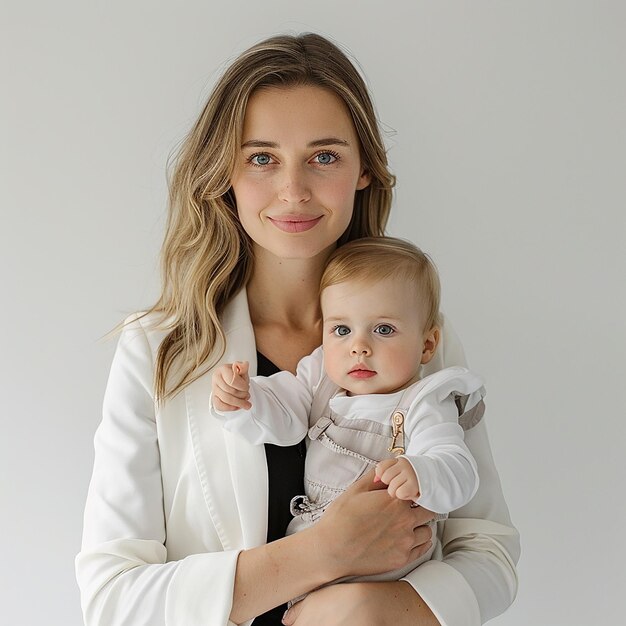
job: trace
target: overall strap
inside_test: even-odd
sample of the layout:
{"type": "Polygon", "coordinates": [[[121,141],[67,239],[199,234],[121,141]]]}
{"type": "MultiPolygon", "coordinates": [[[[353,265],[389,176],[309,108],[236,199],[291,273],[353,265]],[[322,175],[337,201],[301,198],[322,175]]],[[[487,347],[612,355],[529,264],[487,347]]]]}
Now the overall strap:
{"type": "Polygon", "coordinates": [[[329,401],[340,389],[328,376],[324,374],[317,388],[314,392],[309,417],[309,426],[313,426],[318,419],[323,416],[328,416],[330,412],[329,401]]]}
{"type": "Polygon", "coordinates": [[[455,397],[455,401],[459,414],[459,423],[465,432],[466,431],[472,429],[480,422],[484,415],[485,409],[485,404],[482,397],[472,406],[468,408],[468,400],[476,395],[477,391],[473,394],[467,395],[459,395],[455,397]]]}
{"type": "MultiPolygon", "coordinates": [[[[485,409],[484,397],[485,391],[483,386],[481,388],[469,394],[464,394],[459,391],[452,392],[459,415],[459,424],[464,431],[472,429],[480,422],[484,415],[485,409]]],[[[404,391],[394,412],[399,411],[405,415],[411,405],[421,390],[420,385],[413,385],[404,391]]]]}

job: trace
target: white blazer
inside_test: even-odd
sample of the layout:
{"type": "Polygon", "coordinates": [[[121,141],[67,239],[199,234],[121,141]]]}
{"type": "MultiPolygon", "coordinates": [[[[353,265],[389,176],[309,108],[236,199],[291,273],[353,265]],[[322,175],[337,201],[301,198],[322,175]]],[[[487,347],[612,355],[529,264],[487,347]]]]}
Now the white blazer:
{"type": "MultiPolygon", "coordinates": [[[[96,433],[94,469],[86,504],[82,548],[76,559],[76,570],[86,626],[228,626],[238,552],[266,542],[268,483],[265,450],[225,431],[209,413],[210,371],[160,407],[154,403],[153,382],[155,355],[166,332],[153,330],[146,318],[127,324],[120,337],[105,394],[102,421],[96,433]]],[[[443,548],[456,538],[456,549],[442,560],[442,553],[407,576],[443,624],[475,626],[502,612],[513,600],[517,586],[515,566],[519,553],[518,535],[511,524],[489,448],[483,420],[466,434],[466,442],[478,463],[481,485],[472,502],[452,515],[439,530],[443,548]],[[462,555],[465,548],[474,552],[470,560],[462,555]]],[[[251,376],[256,373],[256,346],[244,289],[229,304],[223,316],[227,350],[220,361],[249,360],[251,376]]],[[[425,373],[452,365],[465,365],[462,347],[446,323],[438,354],[425,373]]]]}

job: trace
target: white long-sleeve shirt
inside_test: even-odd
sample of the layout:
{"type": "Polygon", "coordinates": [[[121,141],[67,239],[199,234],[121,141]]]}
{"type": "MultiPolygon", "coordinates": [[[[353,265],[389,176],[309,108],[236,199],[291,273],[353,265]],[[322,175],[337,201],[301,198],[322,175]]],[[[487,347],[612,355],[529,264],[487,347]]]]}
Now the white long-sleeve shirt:
{"type": "MultiPolygon", "coordinates": [[[[484,390],[481,378],[461,367],[450,367],[439,371],[415,383],[408,388],[391,394],[371,394],[351,396],[340,390],[327,400],[332,412],[348,420],[366,420],[388,426],[393,411],[400,406],[406,409],[403,426],[405,451],[403,455],[411,464],[418,479],[420,490],[416,503],[438,513],[446,513],[466,505],[475,494],[479,483],[476,463],[463,440],[463,431],[458,422],[458,410],[455,400],[457,395],[469,396],[468,409],[483,398],[484,390]]],[[[211,409],[216,418],[224,421],[224,428],[254,444],[293,445],[304,438],[308,430],[321,415],[310,412],[317,394],[326,392],[323,351],[321,347],[299,361],[295,375],[283,370],[269,377],[253,377],[250,381],[250,393],[251,409],[226,412],[211,409]]],[[[314,455],[318,448],[314,446],[308,453],[306,464],[315,463],[314,455]]],[[[325,408],[325,399],[320,405],[325,408]]]]}

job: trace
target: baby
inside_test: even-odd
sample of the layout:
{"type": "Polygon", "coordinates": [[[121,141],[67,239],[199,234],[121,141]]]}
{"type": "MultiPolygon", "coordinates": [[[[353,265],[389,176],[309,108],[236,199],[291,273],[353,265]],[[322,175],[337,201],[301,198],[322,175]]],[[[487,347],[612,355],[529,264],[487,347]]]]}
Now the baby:
{"type": "MultiPolygon", "coordinates": [[[[319,285],[324,332],[322,346],[300,361],[295,375],[284,370],[270,377],[248,377],[248,362],[225,363],[214,371],[211,402],[213,416],[223,421],[223,427],[255,444],[293,445],[308,435],[308,447],[305,465],[305,495],[292,499],[292,519],[287,535],[302,529],[318,520],[332,500],[369,469],[375,467],[375,480],[385,483],[390,496],[417,504],[438,514],[437,519],[445,519],[447,513],[469,503],[479,486],[476,463],[465,444],[458,414],[475,423],[482,417],[484,389],[481,379],[464,368],[451,367],[422,378],[420,368],[434,357],[440,338],[439,283],[437,272],[429,258],[411,243],[396,238],[382,237],[356,240],[338,248],[330,258],[319,285]]],[[[436,536],[428,553],[400,570],[359,579],[393,581],[431,557],[437,547],[436,536]]]]}

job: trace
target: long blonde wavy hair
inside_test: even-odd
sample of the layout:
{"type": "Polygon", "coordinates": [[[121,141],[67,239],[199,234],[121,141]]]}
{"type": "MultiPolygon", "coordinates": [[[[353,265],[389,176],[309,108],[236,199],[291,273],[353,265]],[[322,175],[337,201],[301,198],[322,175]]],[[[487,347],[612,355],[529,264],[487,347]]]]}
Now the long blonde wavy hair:
{"type": "Polygon", "coordinates": [[[374,109],[365,82],[345,53],[327,39],[317,34],[308,33],[295,36],[281,35],[264,40],[245,51],[228,67],[215,86],[201,114],[177,153],[169,183],[169,213],[161,256],[162,290],[158,301],[147,312],[155,325],[169,330],[158,350],[155,368],[155,394],[159,403],[174,395],[219,361],[224,352],[225,338],[220,317],[229,301],[245,286],[251,274],[253,261],[251,241],[239,222],[230,182],[240,148],[246,106],[252,93],[261,87],[319,86],[332,92],[345,103],[354,124],[360,143],[362,165],[371,177],[370,186],[356,192],[352,220],[337,245],[362,237],[383,235],[389,214],[395,180],[388,168],[386,154],[374,109]]]}

